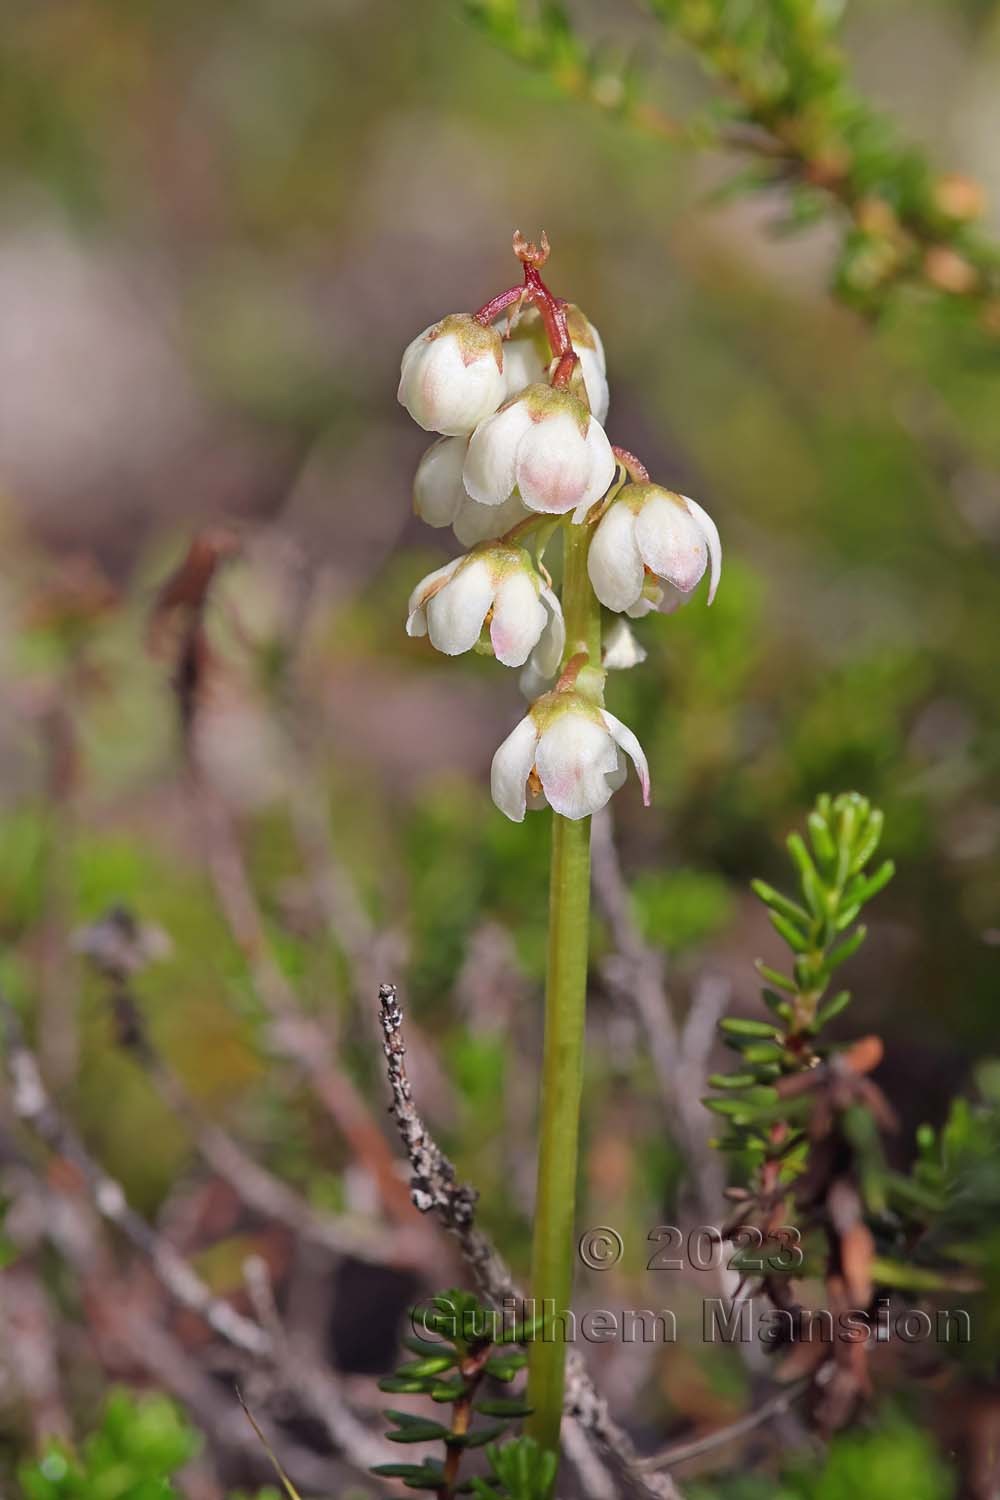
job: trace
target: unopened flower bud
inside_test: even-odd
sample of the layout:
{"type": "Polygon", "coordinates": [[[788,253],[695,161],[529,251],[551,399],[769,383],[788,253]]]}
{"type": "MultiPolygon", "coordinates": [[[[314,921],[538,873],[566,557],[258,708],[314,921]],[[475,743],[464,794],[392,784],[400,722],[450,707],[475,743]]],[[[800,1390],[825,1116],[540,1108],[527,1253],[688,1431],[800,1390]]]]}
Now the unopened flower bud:
{"type": "Polygon", "coordinates": [[[503,405],[500,410],[480,424],[471,438],[463,473],[466,490],[476,500],[485,505],[500,505],[516,486],[523,501],[531,510],[556,514],[585,510],[605,493],[613,478],[616,466],[611,447],[601,425],[572,394],[537,382],[503,405]]]}
{"type": "Polygon", "coordinates": [[[647,760],[635,735],[623,723],[588,698],[577,693],[556,691],[539,700],[498,748],[491,768],[491,793],[496,806],[516,823],[522,821],[527,807],[537,808],[549,805],[564,818],[579,819],[599,811],[626,779],[626,753],[632,760],[640,779],[645,805],[649,803],[650,790],[647,760]]]}
{"type": "Polygon", "coordinates": [[[638,616],[655,607],[661,596],[656,580],[662,580],[685,594],[693,591],[708,567],[710,571],[709,604],[714,598],[721,568],[721,545],[715,524],[697,502],[651,483],[625,485],[597,525],[588,554],[588,572],[597,597],[608,608],[638,616]]]}
{"type": "Polygon", "coordinates": [[[468,439],[464,437],[442,437],[426,450],[418,466],[414,481],[414,508],[416,513],[432,527],[452,526],[456,537],[463,546],[470,547],[481,541],[500,537],[531,513],[514,493],[500,506],[483,506],[469,496],[463,483],[462,472],[468,448],[468,439]]]}
{"type": "Polygon", "coordinates": [[[468,434],[502,402],[505,393],[501,337],[495,328],[482,326],[471,314],[459,313],[448,316],[430,327],[409,344],[402,357],[398,399],[422,429],[454,436],[468,434]]]}
{"type": "Polygon", "coordinates": [[[411,637],[428,634],[437,651],[456,656],[480,645],[506,666],[521,667],[542,641],[553,641],[560,655],[565,637],[561,607],[555,594],[534,569],[528,552],[521,547],[486,543],[428,575],[414,588],[408,607],[407,632],[411,637]]]}

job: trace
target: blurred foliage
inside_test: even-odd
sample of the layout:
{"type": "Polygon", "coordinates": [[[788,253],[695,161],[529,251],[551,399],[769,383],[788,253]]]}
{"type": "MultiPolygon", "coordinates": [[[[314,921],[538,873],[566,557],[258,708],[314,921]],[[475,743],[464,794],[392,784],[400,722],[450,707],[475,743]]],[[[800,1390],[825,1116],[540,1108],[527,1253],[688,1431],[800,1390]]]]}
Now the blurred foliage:
{"type": "MultiPolygon", "coordinates": [[[[986,232],[959,213],[996,134],[996,6],[851,4],[840,54],[837,5],[661,4],[654,19],[626,6],[477,4],[499,47],[462,22],[457,0],[427,0],[418,23],[399,0],[333,6],[86,1],[14,8],[0,38],[1,291],[7,318],[22,307],[36,351],[92,297],[96,273],[126,288],[113,316],[86,321],[83,356],[1,368],[7,404],[35,383],[43,466],[20,451],[34,429],[22,415],[0,458],[0,680],[12,707],[0,726],[0,973],[43,1044],[56,955],[79,1031],[79,1064],[59,1093],[93,1148],[148,1216],[169,1212],[204,1177],[189,1136],[113,1041],[105,997],[71,952],[71,933],[120,900],[171,935],[173,950],[135,984],[156,1042],[205,1110],[314,1202],[366,1217],[350,1153],[289,1068],[268,1058],[267,1026],[205,875],[177,748],[167,663],[144,652],[149,606],[189,527],[223,511],[259,521],[265,545],[234,562],[213,603],[206,737],[246,849],[269,938],[305,1004],[336,1033],[345,1065],[377,1104],[379,1060],[353,1002],[350,957],[314,913],[286,794],[304,777],[322,823],[442,1071],[421,1080],[421,1102],[515,1266],[525,1265],[546,892],[546,819],[513,827],[493,811],[484,785],[490,753],[521,711],[514,687],[482,660],[443,665],[402,634],[412,581],[444,559],[406,526],[415,449],[392,413],[399,348],[445,306],[475,306],[506,281],[509,230],[550,231],[552,285],[583,303],[605,337],[612,385],[611,434],[718,518],[727,556],[719,599],[639,624],[649,669],[612,676],[608,703],[642,738],[654,775],[651,813],[627,789],[614,801],[619,838],[643,934],[671,954],[670,988],[682,1008],[703,964],[735,976],[734,1012],[753,1017],[749,961],[781,947],[745,887],[758,872],[783,889],[780,837],[827,787],[853,786],[886,812],[885,845],[900,871],[873,906],[869,942],[850,960],[851,1012],[832,1020],[823,1046],[873,1028],[885,1039],[884,1085],[904,1126],[877,1163],[888,1211],[877,1225],[886,1273],[909,1237],[924,1271],[982,1276],[977,1318],[995,1304],[996,1089],[979,1058],[995,1051],[1000,767],[996,658],[1000,524],[1000,369],[981,322],[996,272],[986,232]],[[123,462],[151,371],[127,362],[104,426],[87,403],[125,332],[153,324],[180,370],[153,430],[179,404],[193,424],[123,462]],[[293,685],[306,724],[304,753],[280,724],[288,661],[268,548],[277,520],[322,571],[293,685]],[[114,594],[60,571],[74,550],[111,574],[114,594]],[[961,266],[926,254],[944,248],[983,277],[983,292],[941,287],[961,266]],[[510,939],[476,993],[475,975],[496,926],[510,939]],[[849,302],[882,315],[864,326],[825,296],[831,279],[849,302]],[[92,433],[102,461],[80,456],[66,412],[92,433]],[[750,176],[731,183],[733,154],[752,150],[750,176]],[[690,58],[709,62],[709,92],[692,74],[690,58]],[[902,123],[884,126],[883,90],[902,123]],[[817,156],[837,171],[807,181],[817,156]],[[724,142],[722,170],[701,149],[724,142]]],[[[649,1057],[599,981],[608,935],[595,932],[581,1222],[619,1224],[631,1248],[685,1204],[685,1163],[664,1126],[649,1057]]],[[[735,1362],[680,1346],[652,1357],[638,1419],[684,1432],[740,1416],[748,1386],[735,1362]]],[[[905,1426],[833,1441],[828,1472],[866,1461],[893,1496],[936,1482],[929,1441],[905,1426]]],[[[827,1481],[819,1464],[804,1477],[733,1478],[731,1494],[804,1494],[827,1481]]],[[[234,1231],[204,1248],[222,1289],[248,1242],[234,1231]]],[[[3,1410],[3,1436],[22,1454],[29,1442],[19,1413],[3,1410]]],[[[989,1322],[962,1360],[996,1346],[989,1322]]],[[[623,1284],[641,1306],[654,1292],[636,1277],[623,1284]]],[[[58,1315],[72,1317],[73,1300],[56,1277],[58,1315]]]]}
{"type": "Polygon", "coordinates": [[[200,1444],[196,1433],[167,1398],[151,1396],[138,1400],[123,1391],[114,1391],[107,1401],[100,1426],[86,1438],[78,1456],[58,1445],[50,1446],[35,1464],[22,1466],[17,1477],[25,1500],[162,1500],[179,1493],[169,1480],[196,1452],[200,1444]]]}
{"type": "MultiPolygon", "coordinates": [[[[197,1432],[165,1397],[150,1395],[136,1397],[121,1389],[110,1394],[99,1426],[85,1439],[77,1455],[62,1445],[50,1444],[36,1462],[23,1465],[17,1474],[22,1500],[170,1500],[182,1493],[172,1482],[172,1478],[197,1452],[201,1443],[197,1432]]],[[[279,1500],[278,1491],[266,1487],[252,1496],[242,1492],[232,1494],[229,1500],[279,1500]]]]}
{"type": "Polygon", "coordinates": [[[900,1416],[888,1417],[872,1431],[837,1437],[821,1460],[794,1466],[778,1479],[748,1473],[711,1486],[696,1482],[686,1488],[691,1500],[851,1500],[860,1493],[868,1500],[897,1500],[900,1495],[912,1496],[914,1500],[950,1500],[956,1491],[954,1481],[929,1435],[900,1416]]]}
{"type": "Polygon", "coordinates": [[[666,29],[692,46],[709,76],[729,91],[683,125],[644,101],[635,57],[615,46],[603,48],[582,41],[562,0],[465,0],[467,12],[492,40],[520,61],[546,73],[558,90],[585,99],[630,124],[672,142],[729,147],[748,152],[754,161],[718,191],[724,196],[784,191],[785,208],[773,227],[777,234],[809,228],[832,211],[847,210],[847,223],[833,279],[837,291],[853,306],[874,313],[899,283],[921,282],[936,292],[970,301],[980,314],[984,331],[1000,335],[1000,250],[968,227],[985,209],[980,185],[962,176],[937,177],[919,151],[900,145],[890,124],[870,109],[848,82],[846,58],[834,40],[842,5],[818,0],[768,0],[756,5],[733,4],[731,0],[650,0],[650,8],[666,29]]]}

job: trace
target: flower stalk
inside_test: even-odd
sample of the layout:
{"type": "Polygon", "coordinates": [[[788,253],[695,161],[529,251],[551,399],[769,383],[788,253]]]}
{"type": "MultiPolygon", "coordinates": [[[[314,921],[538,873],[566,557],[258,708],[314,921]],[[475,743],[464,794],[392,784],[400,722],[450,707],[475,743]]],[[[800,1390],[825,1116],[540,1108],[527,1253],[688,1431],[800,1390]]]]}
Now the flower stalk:
{"type": "MultiPolygon", "coordinates": [[[[535,1304],[544,1320],[542,1337],[537,1334],[529,1347],[527,1400],[533,1411],[525,1429],[543,1448],[558,1454],[564,1387],[565,1343],[552,1335],[550,1312],[560,1315],[571,1307],[580,1106],[582,1091],[589,934],[591,818],[570,820],[553,812],[550,875],[549,930],[536,1199],[530,1284],[535,1304]]],[[[565,530],[563,604],[567,627],[567,661],[584,650],[591,664],[600,665],[601,610],[586,573],[590,528],[572,525],[565,530]]]]}

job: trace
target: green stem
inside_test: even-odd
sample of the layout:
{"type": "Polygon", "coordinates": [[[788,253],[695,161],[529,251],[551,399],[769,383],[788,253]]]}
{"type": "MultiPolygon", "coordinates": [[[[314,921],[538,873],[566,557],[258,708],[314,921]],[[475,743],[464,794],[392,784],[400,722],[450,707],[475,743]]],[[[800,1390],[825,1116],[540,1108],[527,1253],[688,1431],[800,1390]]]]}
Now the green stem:
{"type": "MultiPolygon", "coordinates": [[[[582,1089],[590,891],[590,819],[572,820],[552,815],[549,932],[544,1051],[542,1067],[538,1171],[531,1274],[531,1290],[537,1316],[545,1316],[545,1330],[537,1332],[529,1347],[527,1400],[534,1410],[525,1427],[538,1443],[558,1454],[563,1398],[565,1357],[564,1324],[550,1325],[553,1311],[557,1319],[570,1308],[575,1244],[575,1209],[580,1103],[582,1089]]],[[[590,537],[587,526],[566,524],[563,605],[567,628],[566,660],[586,649],[591,663],[600,664],[600,609],[587,577],[586,560],[590,537]]]]}

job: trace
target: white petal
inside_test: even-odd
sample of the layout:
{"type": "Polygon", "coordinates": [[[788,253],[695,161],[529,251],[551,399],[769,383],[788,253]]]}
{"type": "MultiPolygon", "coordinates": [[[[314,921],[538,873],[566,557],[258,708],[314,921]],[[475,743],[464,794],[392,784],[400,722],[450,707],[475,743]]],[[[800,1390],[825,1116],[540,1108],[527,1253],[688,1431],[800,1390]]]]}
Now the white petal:
{"type": "Polygon", "coordinates": [[[546,796],[555,811],[568,818],[575,819],[590,815],[605,805],[612,792],[607,777],[616,772],[618,761],[617,747],[604,726],[584,713],[570,710],[560,714],[540,737],[534,761],[546,796]]]}
{"type": "Polygon", "coordinates": [[[648,807],[650,802],[650,780],[647,759],[635,734],[624,724],[606,710],[602,710],[602,716],[616,744],[624,750],[632,760],[640,780],[644,805],[648,807]]]}
{"type": "Polygon", "coordinates": [[[401,377],[405,375],[407,367],[417,352],[423,349],[429,337],[438,327],[438,323],[434,322],[413,339],[409,343],[404,350],[401,360],[401,377]]]}
{"type": "Polygon", "coordinates": [[[426,450],[419,463],[414,480],[414,506],[416,514],[433,527],[443,527],[453,523],[468,498],[462,480],[462,470],[468,446],[467,439],[459,437],[443,437],[426,450]]]}
{"type": "Polygon", "coordinates": [[[521,667],[537,643],[547,622],[547,612],[539,597],[534,580],[523,569],[516,569],[505,576],[496,591],[494,598],[494,612],[490,627],[490,635],[496,657],[504,666],[521,667]]]}
{"type": "Polygon", "coordinates": [[[464,485],[469,495],[480,504],[499,506],[509,498],[515,486],[515,464],[518,446],[525,433],[534,425],[525,403],[515,401],[481,423],[472,436],[463,471],[464,485]]]}
{"type": "Polygon", "coordinates": [[[463,559],[459,558],[451,561],[427,575],[419,582],[411,593],[408,604],[406,630],[410,637],[421,637],[427,634],[426,608],[424,602],[439,581],[447,579],[456,569],[463,559]]]}
{"type": "Polygon", "coordinates": [[[595,353],[602,373],[606,372],[606,360],[604,347],[602,339],[597,328],[588,319],[588,325],[595,347],[595,353]]]}
{"type": "Polygon", "coordinates": [[[559,411],[535,424],[524,435],[517,449],[515,476],[522,501],[533,510],[545,513],[562,514],[576,507],[587,492],[592,477],[593,459],[574,415],[566,411],[559,411]]]}
{"type": "Polygon", "coordinates": [[[560,601],[554,592],[548,585],[543,583],[541,590],[541,598],[548,611],[549,619],[545,630],[538,643],[537,654],[540,667],[550,675],[555,676],[560,667],[565,649],[566,633],[564,618],[560,601]]]}
{"type": "Polygon", "coordinates": [[[618,616],[604,633],[602,655],[602,666],[607,670],[626,670],[642,663],[647,657],[647,652],[641,645],[623,616],[618,616]]]}
{"type": "Polygon", "coordinates": [[[655,574],[686,593],[693,590],[705,572],[708,560],[708,548],[702,527],[686,507],[662,494],[654,493],[642,506],[636,517],[635,535],[644,563],[655,574]]]}
{"type": "Polygon", "coordinates": [[[553,688],[554,678],[540,668],[533,652],[519,675],[518,684],[520,693],[531,704],[553,688]]]}
{"type": "Polygon", "coordinates": [[[591,412],[598,422],[603,424],[607,416],[609,405],[609,387],[602,363],[599,359],[596,351],[582,346],[578,351],[580,366],[591,412]]]}
{"type": "Polygon", "coordinates": [[[547,622],[519,678],[519,690],[530,702],[540,696],[552,686],[558,674],[565,650],[565,624],[560,602],[551,588],[544,583],[539,594],[546,611],[547,622]]]}
{"type": "Polygon", "coordinates": [[[591,456],[592,474],[587,493],[583,498],[591,503],[603,497],[610,486],[615,475],[617,464],[611,445],[599,420],[592,417],[589,423],[586,439],[587,446],[591,456]]]}
{"type": "Polygon", "coordinates": [[[710,582],[708,600],[709,606],[713,602],[721,575],[722,557],[721,540],[716,525],[710,516],[698,503],[687,496],[682,496],[692,515],[701,525],[707,546],[709,558],[710,582]]]}
{"type": "Polygon", "coordinates": [[[628,763],[623,752],[616,747],[617,763],[615,771],[607,775],[607,780],[612,793],[621,789],[627,780],[627,769],[628,763]]]}
{"type": "Polygon", "coordinates": [[[460,565],[448,583],[428,601],[425,609],[429,636],[435,648],[447,655],[457,655],[471,649],[480,637],[486,615],[492,602],[495,585],[493,570],[482,557],[459,559],[460,565]]]}
{"type": "Polygon", "coordinates": [[[477,542],[502,536],[520,521],[531,514],[515,492],[500,506],[485,506],[465,494],[463,488],[464,499],[453,523],[454,535],[463,546],[472,548],[477,542]]]}
{"type": "Polygon", "coordinates": [[[504,376],[507,395],[514,396],[530,384],[541,381],[545,375],[545,365],[534,339],[530,337],[519,338],[515,337],[505,342],[503,348],[504,376]]]}
{"type": "Polygon", "coordinates": [[[588,574],[597,597],[607,608],[617,611],[633,608],[641,597],[644,578],[643,562],[635,537],[635,514],[627,503],[613,503],[595,528],[588,554],[588,574]]]}
{"type": "Polygon", "coordinates": [[[455,436],[469,434],[478,423],[495,410],[506,393],[503,376],[492,353],[487,352],[466,364],[458,337],[450,332],[407,347],[397,397],[416,422],[426,430],[455,436]]]}
{"type": "Polygon", "coordinates": [[[491,767],[491,793],[495,806],[514,822],[523,822],[526,808],[527,796],[526,783],[535,761],[538,733],[534,720],[527,714],[496,750],[491,767]]]}

